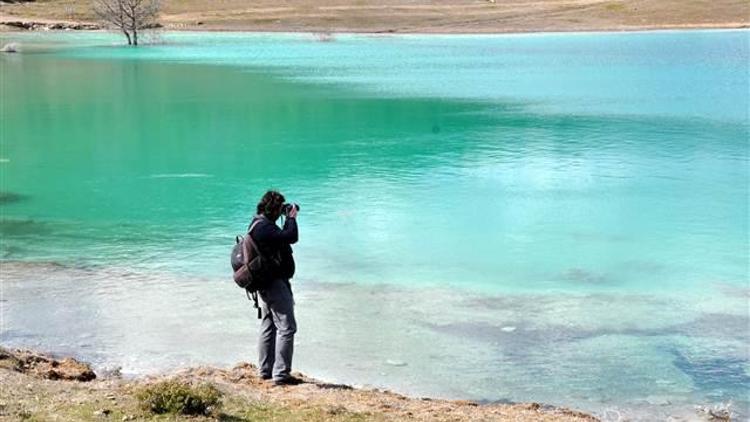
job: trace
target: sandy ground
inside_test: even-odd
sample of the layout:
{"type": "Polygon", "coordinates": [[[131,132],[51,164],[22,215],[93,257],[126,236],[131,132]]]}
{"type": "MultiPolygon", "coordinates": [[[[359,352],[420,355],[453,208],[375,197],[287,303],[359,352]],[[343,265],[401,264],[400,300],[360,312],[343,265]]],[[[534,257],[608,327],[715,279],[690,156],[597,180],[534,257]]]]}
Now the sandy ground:
{"type": "Polygon", "coordinates": [[[257,377],[255,366],[244,362],[229,370],[209,367],[190,368],[171,373],[130,380],[123,379],[116,374],[102,374],[92,381],[88,375],[88,366],[72,359],[57,359],[34,352],[0,349],[0,420],[26,420],[35,421],[68,420],[96,421],[105,420],[162,420],[139,406],[136,393],[142,386],[167,379],[177,380],[192,385],[211,383],[223,393],[221,411],[209,417],[190,418],[193,420],[258,421],[270,420],[315,421],[548,421],[592,422],[598,419],[580,412],[533,403],[480,405],[472,402],[410,398],[391,392],[379,390],[357,389],[345,385],[327,384],[297,373],[305,382],[299,385],[278,387],[257,377]]]}
{"type": "MultiPolygon", "coordinates": [[[[164,0],[160,22],[168,29],[203,30],[339,32],[458,33],[492,33],[515,32],[621,30],[684,28],[733,28],[750,26],[750,2],[745,0],[462,0],[258,0],[251,2],[244,0],[205,1],[201,0],[164,0]]],[[[0,7],[0,22],[17,20],[43,22],[94,22],[89,0],[39,0],[22,3],[3,3],[0,7]]]]}

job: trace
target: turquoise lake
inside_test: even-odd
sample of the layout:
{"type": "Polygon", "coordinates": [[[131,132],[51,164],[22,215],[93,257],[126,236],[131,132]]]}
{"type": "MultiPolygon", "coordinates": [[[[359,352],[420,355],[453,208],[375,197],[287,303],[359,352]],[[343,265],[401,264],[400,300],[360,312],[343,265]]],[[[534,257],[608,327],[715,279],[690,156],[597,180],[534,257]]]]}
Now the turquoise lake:
{"type": "Polygon", "coordinates": [[[750,386],[750,116],[750,30],[503,35],[338,35],[329,43],[305,34],[161,33],[149,45],[128,49],[117,35],[102,33],[4,33],[0,45],[17,42],[22,53],[0,55],[0,276],[0,343],[76,355],[104,368],[120,366],[126,376],[202,364],[228,366],[242,360],[256,361],[255,311],[231,279],[228,257],[236,234],[243,233],[263,191],[275,187],[301,206],[294,286],[299,324],[295,368],[328,381],[393,389],[411,395],[481,400],[485,402],[536,401],[589,411],[607,420],[697,419],[697,406],[727,406],[740,418],[748,418],[750,386]]]}

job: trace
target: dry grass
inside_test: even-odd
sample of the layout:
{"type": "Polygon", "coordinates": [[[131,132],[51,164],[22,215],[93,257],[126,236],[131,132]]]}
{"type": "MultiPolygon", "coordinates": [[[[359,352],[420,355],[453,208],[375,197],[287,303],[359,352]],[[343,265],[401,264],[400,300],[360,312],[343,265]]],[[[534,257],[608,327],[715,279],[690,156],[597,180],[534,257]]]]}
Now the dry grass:
{"type": "MultiPolygon", "coordinates": [[[[611,29],[616,30],[682,27],[730,27],[747,26],[750,22],[750,4],[745,0],[510,0],[453,0],[259,0],[252,2],[241,0],[206,1],[202,0],[164,0],[162,21],[168,28],[177,29],[289,31],[332,32],[507,32],[591,30],[611,29]]],[[[18,17],[28,19],[62,21],[93,21],[88,0],[38,0],[30,3],[2,5],[0,9],[2,20],[18,17]]]]}
{"type": "Polygon", "coordinates": [[[51,380],[17,362],[39,359],[54,362],[73,361],[84,368],[88,366],[69,358],[59,360],[30,351],[5,350],[0,348],[0,419],[37,421],[60,420],[94,421],[157,420],[180,420],[190,413],[190,420],[255,421],[339,421],[343,422],[366,421],[535,421],[592,422],[598,420],[589,415],[567,409],[550,407],[534,403],[516,404],[479,405],[473,402],[409,398],[392,392],[377,390],[357,389],[344,385],[329,384],[296,374],[305,381],[297,386],[276,387],[257,376],[257,368],[246,362],[229,370],[210,367],[189,368],[174,373],[133,380],[122,380],[117,374],[84,382],[69,380],[51,380]]]}

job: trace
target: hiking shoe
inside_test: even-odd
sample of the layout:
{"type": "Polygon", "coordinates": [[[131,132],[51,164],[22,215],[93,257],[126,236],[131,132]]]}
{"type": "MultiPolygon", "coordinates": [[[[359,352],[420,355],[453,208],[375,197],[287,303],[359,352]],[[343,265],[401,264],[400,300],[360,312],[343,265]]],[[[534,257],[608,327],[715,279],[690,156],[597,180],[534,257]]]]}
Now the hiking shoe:
{"type": "Polygon", "coordinates": [[[305,382],[302,379],[291,376],[285,378],[273,380],[273,384],[276,386],[299,385],[305,382]]]}
{"type": "Polygon", "coordinates": [[[260,378],[263,380],[268,380],[272,379],[272,376],[270,375],[260,375],[260,378]]]}

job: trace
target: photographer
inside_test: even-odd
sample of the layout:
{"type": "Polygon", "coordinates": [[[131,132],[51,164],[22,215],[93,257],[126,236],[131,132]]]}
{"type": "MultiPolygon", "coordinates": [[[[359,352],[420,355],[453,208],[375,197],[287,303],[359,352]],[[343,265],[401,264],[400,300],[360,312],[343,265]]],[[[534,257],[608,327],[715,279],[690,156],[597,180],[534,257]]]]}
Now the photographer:
{"type": "Polygon", "coordinates": [[[257,223],[250,233],[262,256],[270,257],[278,263],[277,276],[270,281],[266,288],[259,291],[261,312],[261,325],[259,335],[259,375],[264,379],[272,379],[275,385],[289,385],[298,384],[300,380],[291,376],[294,336],[297,329],[294,312],[294,301],[289,280],[294,274],[295,268],[291,245],[298,241],[296,218],[299,206],[286,204],[284,196],[276,191],[267,191],[257,205],[257,212],[250,224],[257,223]],[[282,214],[286,215],[283,229],[275,224],[282,214]]]}

